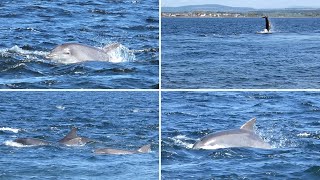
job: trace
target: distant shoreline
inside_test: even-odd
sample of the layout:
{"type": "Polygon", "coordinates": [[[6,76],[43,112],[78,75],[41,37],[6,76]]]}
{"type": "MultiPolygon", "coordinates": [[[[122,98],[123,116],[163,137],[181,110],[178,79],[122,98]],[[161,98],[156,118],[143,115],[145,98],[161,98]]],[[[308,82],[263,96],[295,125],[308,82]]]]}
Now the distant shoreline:
{"type": "MultiPolygon", "coordinates": [[[[183,19],[183,18],[198,19],[232,19],[230,18],[235,19],[240,19],[244,18],[242,19],[249,18],[262,18],[260,17],[199,17],[185,16],[181,17],[181,16],[176,17],[162,16],[160,17],[163,18],[173,18],[180,19],[178,18],[183,19]]],[[[314,17],[305,17],[307,16],[301,17],[275,17],[269,16],[269,18],[289,18],[287,19],[292,18],[320,18],[320,16],[314,17]]]]}
{"type": "Polygon", "coordinates": [[[240,12],[225,12],[221,11],[217,12],[209,11],[194,11],[190,12],[186,11],[187,12],[161,12],[161,17],[184,18],[259,18],[263,16],[268,16],[272,18],[320,18],[320,11],[310,12],[309,11],[305,12],[301,12],[295,11],[291,12],[271,11],[267,11],[259,12],[261,11],[240,12]]]}

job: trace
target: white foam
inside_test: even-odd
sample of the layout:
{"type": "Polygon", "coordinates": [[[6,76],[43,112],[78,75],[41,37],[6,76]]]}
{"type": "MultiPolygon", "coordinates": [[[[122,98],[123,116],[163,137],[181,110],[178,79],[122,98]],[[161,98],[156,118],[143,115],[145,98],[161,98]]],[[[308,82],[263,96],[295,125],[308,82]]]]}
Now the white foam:
{"type": "Polygon", "coordinates": [[[45,56],[50,53],[42,51],[38,51],[24,50],[16,45],[14,47],[8,48],[0,49],[0,56],[5,57],[13,57],[11,56],[16,55],[23,56],[24,62],[32,61],[36,60],[37,61],[43,61],[43,59],[36,56],[45,56]]]}
{"type": "Polygon", "coordinates": [[[16,45],[14,46],[13,47],[9,49],[5,49],[6,52],[12,52],[17,53],[23,55],[34,55],[45,56],[49,53],[48,52],[40,51],[34,51],[24,50],[16,45]]]}
{"type": "Polygon", "coordinates": [[[259,34],[272,34],[272,32],[267,30],[268,29],[264,29],[263,31],[256,32],[259,34]]]}
{"type": "Polygon", "coordinates": [[[86,145],[86,143],[82,143],[80,144],[65,144],[65,146],[70,147],[81,147],[86,145]]]}
{"type": "Polygon", "coordinates": [[[10,131],[16,133],[17,133],[21,130],[19,129],[7,127],[3,127],[1,128],[0,129],[2,131],[10,131]]]}
{"type": "Polygon", "coordinates": [[[305,132],[304,133],[300,133],[296,135],[299,137],[308,137],[312,134],[305,132]]]}
{"type": "Polygon", "coordinates": [[[8,146],[17,147],[29,147],[29,146],[21,144],[20,143],[14,142],[10,140],[6,141],[3,143],[8,146]]]}
{"type": "Polygon", "coordinates": [[[127,62],[134,61],[135,59],[135,55],[126,47],[121,44],[118,47],[109,52],[108,51],[108,55],[112,58],[110,58],[110,62],[117,63],[123,62],[127,62]]]}
{"type": "Polygon", "coordinates": [[[186,140],[194,140],[191,138],[189,138],[185,135],[177,135],[176,137],[177,139],[186,140]]]}
{"type": "Polygon", "coordinates": [[[229,148],[227,146],[219,145],[215,144],[217,145],[209,146],[201,146],[201,149],[212,150],[220,149],[225,148],[229,148]]]}
{"type": "Polygon", "coordinates": [[[175,144],[180,145],[186,148],[191,149],[192,149],[193,145],[193,144],[186,142],[182,141],[185,140],[190,139],[183,135],[180,135],[176,136],[172,138],[169,138],[173,140],[175,144]]]}
{"type": "Polygon", "coordinates": [[[57,105],[59,106],[56,106],[57,109],[64,110],[65,108],[65,107],[61,105],[57,105]]]}

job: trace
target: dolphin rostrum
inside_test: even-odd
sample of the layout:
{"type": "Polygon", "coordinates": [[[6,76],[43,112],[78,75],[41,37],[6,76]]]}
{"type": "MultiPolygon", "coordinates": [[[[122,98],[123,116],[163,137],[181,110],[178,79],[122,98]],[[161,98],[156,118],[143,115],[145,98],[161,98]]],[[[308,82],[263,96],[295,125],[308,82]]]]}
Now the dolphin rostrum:
{"type": "Polygon", "coordinates": [[[77,135],[77,130],[74,126],[72,129],[63,139],[59,140],[59,143],[61,143],[65,145],[73,146],[84,145],[90,142],[94,142],[96,141],[88,138],[82,137],[81,137],[77,135]]]}
{"type": "Polygon", "coordinates": [[[247,122],[239,129],[228,130],[214,133],[205,136],[198,141],[193,145],[193,149],[217,149],[221,148],[242,147],[248,147],[266,149],[270,149],[271,147],[268,143],[264,142],[259,136],[254,133],[254,129],[253,127],[257,119],[253,118],[247,122]]]}
{"type": "Polygon", "coordinates": [[[120,47],[120,44],[116,43],[111,44],[106,46],[102,49],[90,46],[77,43],[64,43],[66,44],[59,45],[52,50],[46,57],[47,58],[55,60],[64,63],[74,63],[86,61],[111,61],[113,57],[109,54],[112,52],[116,49],[120,47]]]}
{"type": "Polygon", "coordinates": [[[151,151],[151,145],[149,144],[147,145],[145,145],[140,148],[136,150],[125,150],[117,149],[103,148],[94,150],[94,153],[97,154],[113,154],[117,155],[128,154],[132,154],[147,153],[151,151]]]}
{"type": "Polygon", "coordinates": [[[12,141],[23,145],[34,146],[38,146],[49,145],[50,143],[44,140],[36,138],[17,138],[19,139],[14,139],[16,140],[12,141]]]}

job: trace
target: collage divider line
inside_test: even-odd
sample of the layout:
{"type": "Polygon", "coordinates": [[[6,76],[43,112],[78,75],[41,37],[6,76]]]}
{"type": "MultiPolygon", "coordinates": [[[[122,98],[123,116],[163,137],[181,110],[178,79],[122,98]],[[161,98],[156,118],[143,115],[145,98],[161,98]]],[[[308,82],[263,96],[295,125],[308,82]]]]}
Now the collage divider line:
{"type": "Polygon", "coordinates": [[[162,179],[161,176],[162,176],[161,172],[162,162],[161,158],[162,141],[161,143],[162,138],[161,133],[162,135],[162,115],[161,117],[162,111],[161,112],[162,106],[162,96],[161,92],[162,88],[162,81],[161,76],[162,72],[162,68],[161,64],[162,60],[162,48],[161,44],[162,28],[161,29],[162,21],[161,14],[162,10],[161,5],[161,0],[159,0],[158,10],[159,14],[158,16],[159,20],[159,41],[158,45],[159,45],[158,55],[159,63],[159,74],[158,72],[159,79],[158,77],[159,85],[158,91],[159,101],[159,118],[158,116],[159,120],[158,126],[159,130],[158,129],[159,134],[158,137],[159,137],[158,141],[159,147],[159,155],[158,153],[159,161],[158,159],[159,165],[158,173],[159,177],[158,179],[160,180],[162,179]]]}
{"type": "Polygon", "coordinates": [[[161,89],[162,92],[320,92],[320,89],[161,89]]]}

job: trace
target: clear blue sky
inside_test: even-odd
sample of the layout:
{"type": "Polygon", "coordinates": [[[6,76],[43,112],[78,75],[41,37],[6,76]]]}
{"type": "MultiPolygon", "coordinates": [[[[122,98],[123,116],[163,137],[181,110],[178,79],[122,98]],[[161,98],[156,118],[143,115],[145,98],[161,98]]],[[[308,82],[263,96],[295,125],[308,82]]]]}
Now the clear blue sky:
{"type": "Polygon", "coordinates": [[[161,0],[161,6],[172,7],[182,6],[189,5],[213,4],[217,4],[229,6],[240,7],[244,7],[263,8],[283,8],[299,6],[308,7],[312,7],[319,8],[320,6],[320,0],[161,0]]]}

